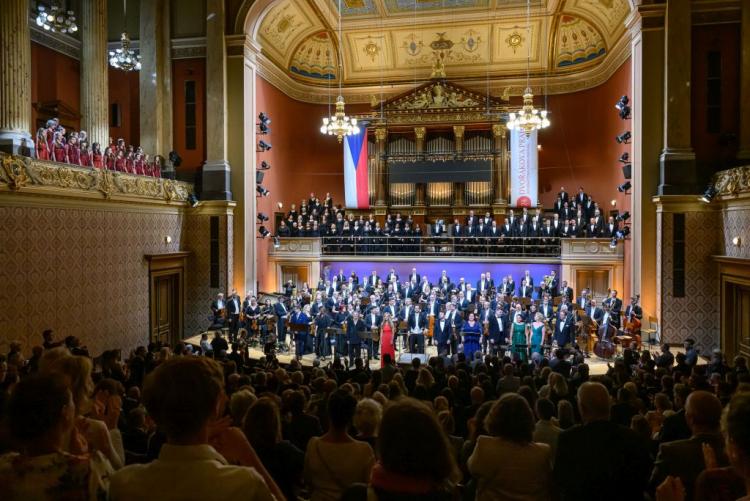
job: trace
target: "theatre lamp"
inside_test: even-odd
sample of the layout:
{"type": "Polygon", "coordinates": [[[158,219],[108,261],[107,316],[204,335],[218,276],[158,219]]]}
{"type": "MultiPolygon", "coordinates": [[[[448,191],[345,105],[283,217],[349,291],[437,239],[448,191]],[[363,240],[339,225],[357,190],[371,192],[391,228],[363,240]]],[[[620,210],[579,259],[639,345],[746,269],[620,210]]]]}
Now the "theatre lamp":
{"type": "Polygon", "coordinates": [[[632,188],[632,184],[630,181],[626,181],[626,182],[618,186],[618,188],[617,188],[619,192],[626,192],[630,189],[632,188]]]}
{"type": "Polygon", "coordinates": [[[271,166],[266,160],[262,161],[259,167],[259,169],[264,170],[268,170],[272,167],[271,166]]]}
{"type": "Polygon", "coordinates": [[[256,190],[260,196],[268,196],[270,193],[270,191],[264,188],[260,185],[257,185],[256,190]]]}
{"type": "Polygon", "coordinates": [[[280,240],[278,236],[273,236],[273,245],[275,249],[279,249],[280,247],[280,240]]]}
{"type": "Polygon", "coordinates": [[[258,126],[260,134],[267,134],[271,131],[269,126],[272,120],[263,112],[261,112],[258,117],[259,121],[258,126]]]}
{"type": "Polygon", "coordinates": [[[618,240],[616,236],[614,237],[612,237],[612,238],[609,245],[611,249],[615,249],[617,246],[618,240]]]}
{"type": "Polygon", "coordinates": [[[617,221],[627,221],[630,217],[630,213],[627,211],[624,212],[617,216],[617,221]]]}
{"type": "Polygon", "coordinates": [[[630,131],[626,131],[616,137],[615,140],[620,144],[624,143],[627,144],[629,143],[632,136],[630,131]]]}
{"type": "Polygon", "coordinates": [[[624,163],[629,163],[629,153],[627,152],[625,152],[620,156],[619,161],[619,162],[624,163]]]}
{"type": "Polygon", "coordinates": [[[627,95],[623,95],[617,103],[616,102],[615,108],[619,111],[619,115],[621,119],[625,120],[630,118],[631,110],[629,103],[629,99],[627,95]]]}
{"type": "Polygon", "coordinates": [[[261,223],[269,220],[269,217],[263,213],[262,212],[257,215],[257,218],[261,223]]]}
{"type": "Polygon", "coordinates": [[[267,237],[270,233],[270,231],[264,226],[260,226],[258,231],[261,237],[262,238],[263,238],[267,237]]]}
{"type": "Polygon", "coordinates": [[[260,140],[258,144],[258,147],[260,151],[267,151],[271,149],[272,148],[271,144],[266,142],[262,140],[260,140]]]}
{"type": "Polygon", "coordinates": [[[195,194],[191,192],[188,196],[188,202],[192,208],[197,206],[199,202],[199,200],[195,194]]]}
{"type": "Polygon", "coordinates": [[[707,187],[707,188],[704,193],[700,198],[698,199],[704,203],[711,203],[714,197],[716,196],[717,192],[716,188],[712,184],[707,187]]]}

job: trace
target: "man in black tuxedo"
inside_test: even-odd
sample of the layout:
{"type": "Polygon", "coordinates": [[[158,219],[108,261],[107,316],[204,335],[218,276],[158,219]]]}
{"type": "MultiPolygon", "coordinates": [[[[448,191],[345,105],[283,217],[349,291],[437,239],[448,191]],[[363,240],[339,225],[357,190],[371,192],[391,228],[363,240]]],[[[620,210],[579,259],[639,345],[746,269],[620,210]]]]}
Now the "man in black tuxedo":
{"type": "Polygon", "coordinates": [[[533,290],[533,286],[528,285],[527,280],[525,277],[522,281],[522,282],[521,286],[519,290],[519,297],[522,297],[531,298],[533,290]]]}
{"type": "Polygon", "coordinates": [[[227,303],[227,308],[229,324],[229,329],[230,339],[233,343],[235,341],[237,332],[239,328],[239,320],[241,309],[241,303],[240,298],[236,290],[233,288],[227,303]]]}
{"type": "Polygon", "coordinates": [[[549,322],[552,320],[554,313],[554,307],[553,302],[545,298],[539,307],[539,312],[541,312],[547,322],[549,322]]]}
{"type": "Polygon", "coordinates": [[[477,283],[476,288],[476,289],[480,294],[485,293],[489,290],[490,286],[489,282],[486,278],[486,274],[481,272],[480,277],[480,278],[477,283]]]}
{"type": "MultiPolygon", "coordinates": [[[[365,329],[371,333],[373,329],[379,330],[382,320],[379,308],[376,307],[371,309],[369,313],[364,317],[365,329]]],[[[379,358],[379,343],[377,343],[371,338],[366,341],[366,348],[368,353],[368,357],[374,357],[377,361],[379,358]]]]}
{"type": "Polygon", "coordinates": [[[596,300],[592,299],[584,310],[587,315],[594,320],[599,324],[600,324],[604,315],[604,312],[602,308],[597,306],[596,300]]]}
{"type": "Polygon", "coordinates": [[[464,230],[464,226],[459,222],[458,218],[455,218],[451,230],[451,236],[454,237],[459,237],[463,236],[464,230]]]}
{"type": "Polygon", "coordinates": [[[417,283],[418,285],[421,281],[421,277],[419,273],[417,272],[416,268],[412,268],[411,272],[409,276],[409,281],[413,281],[417,283]]]}
{"type": "Polygon", "coordinates": [[[560,290],[560,295],[565,296],[567,297],[569,301],[572,301],[573,295],[574,292],[572,288],[568,286],[567,281],[563,280],[562,283],[560,290]]]}
{"type": "Polygon", "coordinates": [[[558,191],[557,197],[562,199],[564,201],[562,202],[567,202],[569,199],[569,195],[565,188],[561,186],[559,193],[558,191]]]}
{"type": "Polygon", "coordinates": [[[359,311],[355,310],[349,318],[347,322],[347,333],[348,353],[350,365],[353,365],[355,359],[360,357],[361,353],[361,339],[359,335],[360,332],[366,331],[366,326],[362,319],[361,319],[359,311]]]}
{"type": "Polygon", "coordinates": [[[571,326],[569,320],[567,308],[561,308],[558,314],[554,330],[553,337],[559,347],[564,347],[572,343],[573,339],[572,335],[571,326]]]}
{"type": "Polygon", "coordinates": [[[618,292],[616,290],[612,289],[608,298],[603,301],[603,306],[608,306],[611,317],[611,322],[618,330],[621,326],[621,321],[620,317],[622,309],[622,300],[617,297],[618,292]]]}
{"type": "Polygon", "coordinates": [[[589,219],[589,224],[586,228],[586,238],[598,238],[600,235],[600,227],[596,223],[593,217],[589,219]]]}
{"type": "Polygon", "coordinates": [[[412,353],[419,353],[424,354],[424,331],[427,327],[427,319],[425,315],[421,310],[419,305],[415,305],[414,310],[409,319],[409,351],[412,353]]]}
{"type": "Polygon", "coordinates": [[[583,424],[560,432],[553,472],[553,485],[557,486],[559,499],[580,501],[605,499],[613,501],[643,499],[643,493],[646,487],[651,463],[647,447],[634,431],[610,421],[610,396],[605,386],[600,383],[585,382],[578,388],[578,406],[583,424]],[[628,472],[627,479],[622,478],[623,472],[628,472]]]}
{"type": "Polygon", "coordinates": [[[631,296],[631,303],[626,307],[624,315],[626,320],[630,320],[631,316],[638,319],[638,320],[642,320],[643,316],[643,312],[641,307],[638,303],[638,296],[631,296]]]}
{"type": "MultiPolygon", "coordinates": [[[[408,295],[404,301],[404,305],[399,314],[399,320],[404,321],[408,324],[414,311],[411,298],[408,295]]],[[[408,344],[408,334],[404,332],[402,343],[403,347],[406,348],[408,344]]]]}
{"type": "Polygon", "coordinates": [[[376,270],[372,270],[371,275],[368,277],[365,285],[368,292],[372,292],[375,288],[379,279],[376,270]]]}
{"type": "Polygon", "coordinates": [[[602,231],[602,236],[606,238],[610,238],[614,236],[616,231],[619,229],[615,221],[614,217],[610,216],[607,223],[603,226],[602,231]]]}
{"type": "Polygon", "coordinates": [[[724,441],[721,434],[720,427],[722,408],[720,401],[714,394],[701,390],[692,392],[688,397],[685,407],[686,420],[692,434],[690,438],[668,442],[661,444],[654,466],[649,485],[651,493],[669,476],[677,477],[681,480],[686,492],[685,500],[694,500],[694,483],[700,473],[706,468],[703,451],[704,444],[712,447],[717,459],[717,467],[725,467],[728,463],[724,448],[724,441]]]}
{"type": "Polygon", "coordinates": [[[583,187],[579,187],[578,193],[575,200],[578,205],[583,205],[587,199],[587,195],[584,191],[583,187]]]}
{"type": "Polygon", "coordinates": [[[448,355],[450,351],[450,340],[452,333],[450,321],[446,319],[445,311],[441,308],[435,322],[433,330],[433,337],[438,349],[438,355],[448,355]]]}
{"type": "Polygon", "coordinates": [[[436,222],[431,225],[430,226],[430,234],[435,237],[438,237],[442,235],[445,231],[445,227],[442,220],[437,220],[436,222]]]}
{"type": "Polygon", "coordinates": [[[501,346],[507,345],[507,331],[510,325],[508,318],[503,309],[502,305],[498,305],[489,317],[488,321],[489,323],[489,350],[491,355],[497,356],[501,346]]]}
{"type": "Polygon", "coordinates": [[[278,341],[282,346],[286,346],[286,321],[289,316],[289,312],[286,306],[282,300],[280,300],[275,303],[274,307],[274,311],[277,317],[278,341]]]}
{"type": "Polygon", "coordinates": [[[466,224],[467,226],[471,225],[475,225],[478,223],[478,219],[473,210],[470,210],[468,215],[466,219],[466,224]]]}

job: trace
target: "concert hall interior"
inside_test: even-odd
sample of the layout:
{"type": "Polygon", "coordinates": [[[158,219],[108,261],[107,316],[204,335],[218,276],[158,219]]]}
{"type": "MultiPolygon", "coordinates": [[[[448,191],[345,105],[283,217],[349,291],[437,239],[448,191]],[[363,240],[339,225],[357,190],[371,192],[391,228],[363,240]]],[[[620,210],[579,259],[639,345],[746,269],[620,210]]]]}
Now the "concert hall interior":
{"type": "Polygon", "coordinates": [[[2,0],[0,8],[0,486],[4,498],[222,499],[242,490],[259,499],[321,500],[498,499],[740,499],[750,491],[750,0],[2,0]],[[161,482],[179,468],[184,484],[161,482]]]}

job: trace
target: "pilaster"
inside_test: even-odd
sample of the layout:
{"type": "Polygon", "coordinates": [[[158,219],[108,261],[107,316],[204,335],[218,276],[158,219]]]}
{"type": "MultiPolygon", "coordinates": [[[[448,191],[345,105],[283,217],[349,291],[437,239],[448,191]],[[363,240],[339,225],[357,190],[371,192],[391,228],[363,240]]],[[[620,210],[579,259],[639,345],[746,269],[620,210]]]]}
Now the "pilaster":
{"type": "Polygon", "coordinates": [[[387,190],[387,164],[385,156],[386,150],[387,129],[384,127],[379,127],[375,129],[377,165],[376,201],[375,205],[382,207],[386,206],[388,197],[387,190]]]}
{"type": "Polygon", "coordinates": [[[750,160],[750,2],[744,1],[742,4],[742,14],[741,37],[740,48],[741,52],[740,85],[740,123],[739,146],[737,157],[740,160],[750,160]]]}
{"type": "MultiPolygon", "coordinates": [[[[421,156],[424,152],[424,142],[426,134],[426,127],[416,127],[414,128],[416,143],[416,151],[420,160],[424,157],[421,156]]],[[[425,183],[415,183],[415,206],[419,206],[421,207],[425,206],[425,201],[426,187],[425,183]]]]}
{"type": "MultiPolygon", "coordinates": [[[[107,21],[107,0],[90,0],[81,3],[81,109],[82,121],[81,128],[87,132],[90,144],[97,143],[101,145],[102,150],[109,144],[108,93],[107,21]]],[[[146,150],[153,154],[166,154],[156,150],[146,150]]]]}
{"type": "Polygon", "coordinates": [[[33,156],[34,144],[30,133],[32,128],[31,117],[31,53],[29,24],[29,0],[8,0],[3,2],[0,18],[0,151],[28,156],[33,156]]]}
{"type": "Polygon", "coordinates": [[[507,205],[507,198],[505,195],[505,189],[507,181],[507,160],[508,154],[507,133],[507,129],[504,125],[498,124],[492,125],[492,131],[494,143],[493,148],[494,151],[492,163],[493,169],[492,176],[493,184],[493,208],[497,210],[507,205]]]}

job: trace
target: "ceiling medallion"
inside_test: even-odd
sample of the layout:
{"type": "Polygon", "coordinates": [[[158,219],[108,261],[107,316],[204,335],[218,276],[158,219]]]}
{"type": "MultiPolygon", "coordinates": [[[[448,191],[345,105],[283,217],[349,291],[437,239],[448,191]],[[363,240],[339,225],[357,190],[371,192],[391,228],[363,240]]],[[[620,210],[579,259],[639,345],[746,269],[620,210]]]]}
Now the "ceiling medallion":
{"type": "Polygon", "coordinates": [[[511,48],[515,54],[517,49],[521,47],[524,41],[524,37],[516,31],[515,31],[509,35],[505,40],[505,41],[509,48],[511,48]]]}
{"type": "Polygon", "coordinates": [[[442,33],[436,33],[439,39],[430,43],[430,46],[433,50],[434,61],[430,78],[437,79],[446,78],[445,63],[452,51],[455,42],[445,38],[445,32],[442,33]]]}
{"type": "Polygon", "coordinates": [[[424,44],[421,40],[417,40],[416,35],[410,34],[403,42],[401,48],[405,49],[410,56],[415,57],[419,55],[421,51],[424,44]]]}
{"type": "Polygon", "coordinates": [[[366,55],[370,57],[373,63],[380,51],[380,47],[373,41],[369,40],[367,44],[364,47],[364,51],[366,55]]]}
{"type": "Polygon", "coordinates": [[[473,30],[468,30],[462,38],[460,42],[463,47],[465,51],[470,53],[476,51],[480,45],[482,41],[481,37],[477,32],[473,30]]]}

